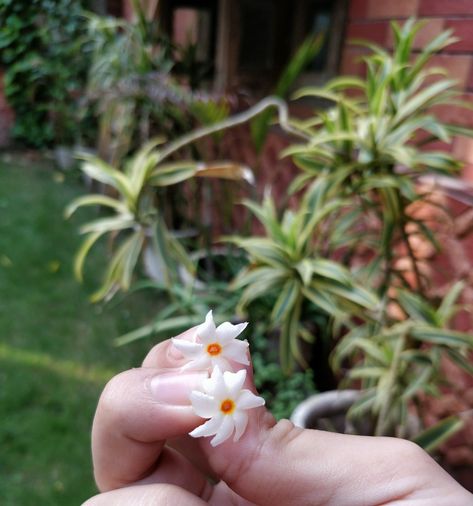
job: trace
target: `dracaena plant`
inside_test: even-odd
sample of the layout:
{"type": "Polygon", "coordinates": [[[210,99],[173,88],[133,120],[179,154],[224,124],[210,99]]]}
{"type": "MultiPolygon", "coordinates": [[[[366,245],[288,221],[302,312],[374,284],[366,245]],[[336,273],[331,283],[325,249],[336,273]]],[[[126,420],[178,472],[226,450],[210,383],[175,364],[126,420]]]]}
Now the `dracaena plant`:
{"type": "Polygon", "coordinates": [[[402,27],[393,22],[394,50],[390,52],[374,44],[359,42],[372,51],[362,59],[366,66],[366,79],[355,77],[341,77],[333,79],[322,88],[305,88],[296,93],[297,98],[310,96],[328,100],[332,106],[309,119],[294,124],[310,138],[307,143],[289,147],[284,153],[291,156],[303,172],[294,182],[292,190],[297,190],[322,175],[337,180],[339,194],[348,198],[347,214],[362,211],[360,222],[364,219],[365,233],[356,243],[363,246],[363,236],[370,240],[370,247],[384,275],[378,278],[378,289],[381,296],[386,294],[396,273],[394,252],[396,243],[403,242],[411,258],[418,292],[424,292],[426,285],[411,246],[409,233],[415,233],[432,242],[432,232],[427,225],[409,214],[409,205],[416,201],[428,201],[429,195],[416,192],[416,183],[421,175],[429,174],[454,175],[462,166],[456,159],[446,152],[429,149],[429,144],[434,141],[450,142],[455,134],[472,135],[470,130],[443,122],[436,115],[434,106],[449,105],[472,107],[461,101],[459,91],[455,89],[456,81],[446,78],[444,70],[430,65],[431,56],[455,41],[450,30],[443,32],[418,53],[413,51],[413,41],[422,24],[410,19],[402,27]]]}
{"type": "Polygon", "coordinates": [[[332,317],[336,322],[349,324],[349,317],[356,315],[365,318],[376,310],[378,303],[376,295],[360,285],[346,267],[327,258],[331,244],[323,229],[331,215],[336,214],[343,202],[338,198],[327,199],[331,186],[318,179],[308,190],[296,211],[286,210],[279,220],[273,201],[268,195],[261,206],[249,201],[244,202],[265,228],[265,237],[233,237],[226,238],[247,252],[250,264],[234,280],[233,289],[244,289],[239,304],[241,310],[255,300],[277,295],[269,320],[272,327],[280,327],[280,358],[284,371],[291,372],[295,358],[305,367],[307,362],[299,347],[299,338],[313,343],[314,337],[308,327],[310,307],[332,317]]]}
{"type": "MultiPolygon", "coordinates": [[[[312,305],[330,317],[332,322],[329,347],[336,348],[331,365],[334,371],[363,387],[366,392],[352,410],[352,415],[368,415],[373,421],[375,434],[408,435],[407,415],[410,407],[418,405],[422,394],[432,394],[443,379],[440,364],[441,356],[447,355],[467,371],[473,372],[466,356],[473,346],[472,335],[448,330],[448,322],[458,287],[438,306],[428,299],[428,280],[423,277],[411,242],[414,234],[438,246],[434,231],[411,213],[411,204],[430,202],[430,194],[418,191],[417,182],[425,174],[455,175],[462,165],[449,154],[428,148],[432,141],[450,142],[454,134],[471,135],[470,130],[443,122],[436,116],[434,106],[453,104],[468,107],[460,99],[453,80],[445,78],[444,70],[428,66],[433,54],[455,41],[450,31],[442,33],[418,53],[412,52],[414,37],[423,24],[410,20],[401,27],[393,22],[394,50],[390,52],[368,42],[371,53],[363,58],[367,68],[367,78],[342,77],[332,80],[323,88],[304,88],[295,97],[311,96],[327,100],[333,105],[302,121],[291,120],[293,126],[305,135],[305,143],[290,146],[282,153],[291,157],[303,171],[292,183],[289,192],[302,191],[300,206],[295,212],[285,210],[281,221],[270,200],[262,206],[248,205],[264,225],[265,237],[231,239],[249,253],[251,265],[234,281],[235,288],[244,288],[240,306],[272,294],[275,306],[268,319],[272,325],[281,327],[281,360],[288,370],[294,355],[302,364],[298,342],[299,337],[314,338],[307,330],[304,314],[312,305]],[[399,244],[405,248],[415,275],[414,285],[396,266],[399,244]],[[393,318],[389,310],[396,303],[405,313],[404,317],[393,318]],[[364,288],[360,288],[359,279],[379,296],[381,304],[364,288]],[[347,268],[330,260],[335,254],[347,268]],[[346,296],[348,287],[355,298],[346,296]]],[[[462,422],[458,417],[443,421],[433,432],[419,436],[425,446],[433,447],[459,427],[462,422]]]]}
{"type": "Polygon", "coordinates": [[[156,189],[177,184],[194,177],[213,177],[236,180],[249,178],[248,169],[237,164],[201,163],[193,161],[184,161],[164,163],[166,152],[158,148],[162,140],[153,140],[144,146],[125,166],[122,170],[118,170],[97,157],[84,154],[78,156],[83,160],[82,171],[91,178],[112,188],[114,196],[99,194],[91,194],[80,197],[71,203],[66,210],[66,217],[70,216],[79,208],[86,206],[102,206],[109,209],[112,214],[92,221],[83,225],[80,230],[86,237],[75,258],[74,269],[77,279],[82,279],[83,264],[92,246],[104,235],[108,235],[113,243],[113,254],[108,264],[102,286],[92,297],[93,302],[112,297],[117,290],[121,289],[125,291],[129,289],[137,262],[145,246],[150,243],[156,254],[163,262],[168,283],[176,280],[178,264],[193,272],[193,265],[186,251],[177,238],[169,230],[166,225],[156,189]]]}
{"type": "Polygon", "coordinates": [[[473,335],[448,329],[449,320],[457,311],[456,301],[463,288],[463,282],[455,283],[437,307],[410,291],[399,289],[396,298],[397,303],[407,316],[402,322],[393,318],[383,323],[368,322],[353,329],[344,336],[334,351],[332,359],[334,369],[347,368],[346,383],[360,382],[365,392],[351,409],[349,416],[355,418],[374,414],[373,432],[377,435],[396,435],[400,437],[419,437],[426,447],[437,445],[463,425],[461,414],[442,420],[434,434],[419,436],[410,426],[408,418],[411,405],[417,411],[418,419],[422,424],[422,400],[427,395],[440,395],[439,386],[445,382],[441,367],[442,360],[447,357],[468,373],[473,374],[473,368],[467,356],[473,345],[473,335]]]}
{"type": "Polygon", "coordinates": [[[98,157],[79,153],[77,157],[83,160],[81,168],[86,175],[110,188],[112,195],[96,194],[86,195],[75,200],[66,208],[66,217],[70,216],[79,208],[86,206],[101,206],[107,208],[112,214],[83,225],[80,230],[86,237],[76,256],[74,270],[77,278],[81,280],[84,262],[92,246],[104,235],[108,235],[113,243],[113,255],[108,263],[103,284],[92,297],[93,302],[111,297],[119,290],[127,291],[130,286],[137,261],[145,246],[149,244],[154,248],[156,256],[162,260],[167,284],[178,281],[178,269],[181,265],[192,273],[194,269],[188,254],[179,241],[168,229],[164,216],[164,203],[160,202],[158,189],[178,184],[195,177],[216,178],[253,183],[254,179],[253,173],[248,167],[232,162],[167,161],[178,151],[202,138],[246,122],[269,107],[278,109],[280,125],[289,132],[302,135],[288,123],[287,105],[278,98],[268,97],[246,111],[218,123],[205,126],[166,144],[160,138],[149,141],[130,159],[117,168],[98,157]]]}

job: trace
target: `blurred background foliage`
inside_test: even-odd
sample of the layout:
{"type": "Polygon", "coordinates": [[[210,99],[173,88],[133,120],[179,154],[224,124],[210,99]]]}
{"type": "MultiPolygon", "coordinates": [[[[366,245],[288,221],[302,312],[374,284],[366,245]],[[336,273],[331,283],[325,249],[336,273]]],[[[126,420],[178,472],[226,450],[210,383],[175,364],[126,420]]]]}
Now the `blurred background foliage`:
{"type": "Polygon", "coordinates": [[[54,143],[72,143],[78,135],[78,122],[80,115],[78,97],[83,91],[90,62],[90,53],[87,48],[87,21],[84,15],[84,8],[88,7],[87,1],[69,0],[37,0],[27,1],[1,0],[0,5],[0,63],[5,69],[4,81],[6,98],[15,112],[15,122],[12,134],[19,141],[35,148],[50,146],[54,143]]]}

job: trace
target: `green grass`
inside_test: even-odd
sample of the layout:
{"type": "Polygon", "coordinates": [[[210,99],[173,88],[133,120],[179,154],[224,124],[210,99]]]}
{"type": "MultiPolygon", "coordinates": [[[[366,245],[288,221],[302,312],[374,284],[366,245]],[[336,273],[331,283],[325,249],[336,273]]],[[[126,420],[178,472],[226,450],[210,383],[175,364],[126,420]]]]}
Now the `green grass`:
{"type": "Polygon", "coordinates": [[[90,428],[97,399],[106,381],[116,372],[138,364],[152,343],[148,342],[122,348],[113,348],[113,338],[145,322],[155,312],[155,302],[137,294],[121,303],[95,307],[89,303],[88,297],[101,274],[106,255],[104,246],[98,248],[86,265],[86,285],[79,285],[72,276],[72,258],[80,242],[77,232],[78,224],[87,218],[83,215],[65,223],[62,210],[70,200],[86,191],[75,174],[68,176],[65,181],[45,164],[32,164],[4,159],[0,164],[0,483],[2,505],[78,505],[95,493],[90,460],[90,428]]]}

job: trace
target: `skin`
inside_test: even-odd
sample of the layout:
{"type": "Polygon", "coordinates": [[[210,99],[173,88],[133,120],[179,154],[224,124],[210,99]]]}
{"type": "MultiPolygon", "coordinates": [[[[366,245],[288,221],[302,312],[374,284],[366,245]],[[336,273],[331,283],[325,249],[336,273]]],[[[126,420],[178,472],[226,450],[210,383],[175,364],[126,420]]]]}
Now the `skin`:
{"type": "MultiPolygon", "coordinates": [[[[145,359],[141,368],[129,370],[113,378],[107,385],[100,399],[93,424],[92,445],[95,479],[101,493],[85,502],[85,506],[120,505],[227,505],[246,506],[250,505],[373,506],[389,505],[404,506],[473,506],[473,496],[457,483],[418,446],[406,440],[344,435],[296,428],[287,419],[277,423],[264,407],[251,410],[248,427],[238,444],[229,440],[215,448],[210,447],[209,438],[192,439],[186,434],[204,422],[193,411],[187,399],[191,390],[195,389],[203,374],[184,374],[179,370],[186,361],[168,340],[154,347],[145,359]],[[163,377],[171,380],[171,384],[162,382],[163,377]]],[[[255,391],[250,367],[245,387],[255,391]]],[[[190,340],[192,329],[178,337],[190,340]]]]}

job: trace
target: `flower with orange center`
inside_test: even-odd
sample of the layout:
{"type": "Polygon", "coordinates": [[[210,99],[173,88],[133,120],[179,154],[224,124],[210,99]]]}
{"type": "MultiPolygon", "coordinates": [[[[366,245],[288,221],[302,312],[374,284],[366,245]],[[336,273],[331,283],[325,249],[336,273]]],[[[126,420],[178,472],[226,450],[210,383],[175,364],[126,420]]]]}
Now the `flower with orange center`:
{"type": "Polygon", "coordinates": [[[249,390],[242,388],[246,378],[246,369],[234,373],[227,371],[222,373],[219,367],[215,367],[210,378],[203,382],[203,391],[194,391],[189,395],[194,410],[197,415],[208,420],[202,425],[190,432],[191,437],[205,437],[214,436],[210,442],[212,446],[216,446],[224,442],[234,434],[233,441],[238,441],[244,433],[248,423],[248,417],[247,410],[264,405],[264,399],[254,394],[249,390]]]}
{"type": "Polygon", "coordinates": [[[211,311],[209,311],[205,319],[204,323],[197,327],[192,341],[174,338],[172,341],[174,346],[189,360],[183,369],[195,369],[201,370],[218,366],[222,371],[233,370],[231,362],[244,365],[250,365],[247,354],[248,346],[248,342],[236,339],[246,327],[247,322],[234,325],[229,322],[224,322],[216,328],[211,311]]]}

